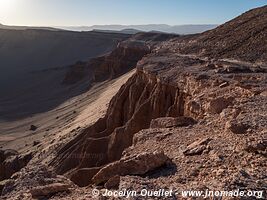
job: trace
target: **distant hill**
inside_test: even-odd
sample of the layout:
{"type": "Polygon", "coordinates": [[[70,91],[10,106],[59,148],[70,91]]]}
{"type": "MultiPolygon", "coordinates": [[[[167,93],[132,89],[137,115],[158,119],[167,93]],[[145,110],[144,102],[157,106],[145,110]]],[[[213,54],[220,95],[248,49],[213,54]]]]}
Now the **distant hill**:
{"type": "Polygon", "coordinates": [[[79,61],[87,61],[92,58],[103,55],[113,50],[121,40],[126,40],[129,36],[128,34],[92,32],[81,32],[61,31],[39,30],[28,29],[26,30],[18,30],[0,29],[0,91],[1,95],[0,100],[8,93],[16,94],[28,85],[33,83],[32,79],[36,79],[36,83],[40,82],[43,77],[36,78],[36,73],[45,70],[67,66],[79,61]]]}
{"type": "Polygon", "coordinates": [[[182,42],[188,45],[180,45],[179,38],[176,43],[179,48],[179,51],[185,54],[199,54],[205,56],[216,58],[228,58],[252,62],[267,62],[267,5],[259,8],[253,9],[222,25],[217,27],[217,28],[206,32],[189,40],[186,40],[182,42]]]}
{"type": "Polygon", "coordinates": [[[27,30],[31,29],[38,30],[44,30],[59,31],[61,30],[78,31],[78,32],[85,31],[110,32],[116,33],[135,34],[139,32],[155,32],[179,34],[183,35],[188,34],[202,33],[202,32],[216,28],[218,25],[214,24],[190,25],[178,25],[172,26],[164,24],[159,24],[137,25],[104,25],[82,26],[70,26],[48,27],[42,27],[20,26],[11,26],[0,24],[0,29],[19,30],[27,30]]]}
{"type": "Polygon", "coordinates": [[[151,31],[171,33],[180,34],[190,34],[201,33],[205,31],[210,30],[218,26],[218,25],[211,24],[195,25],[180,25],[172,26],[164,24],[151,24],[149,25],[104,25],[84,26],[80,26],[74,27],[76,26],[70,27],[57,27],[59,28],[67,30],[77,31],[81,31],[102,30],[110,30],[114,31],[133,30],[137,30],[147,32],[151,32],[151,31]]]}
{"type": "Polygon", "coordinates": [[[4,25],[0,23],[0,29],[16,30],[25,30],[32,29],[47,30],[54,31],[58,31],[61,29],[49,27],[39,27],[23,26],[14,26],[4,25]]]}
{"type": "Polygon", "coordinates": [[[140,32],[144,32],[143,31],[135,29],[128,29],[118,30],[120,31],[116,30],[105,30],[99,29],[95,29],[91,31],[100,32],[112,33],[116,33],[131,34],[136,34],[140,32]]]}

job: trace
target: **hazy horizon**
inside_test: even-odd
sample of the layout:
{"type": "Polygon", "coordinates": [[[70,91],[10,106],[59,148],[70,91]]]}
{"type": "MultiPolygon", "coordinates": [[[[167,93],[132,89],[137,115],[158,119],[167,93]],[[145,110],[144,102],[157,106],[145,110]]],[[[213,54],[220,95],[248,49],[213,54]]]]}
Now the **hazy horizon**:
{"type": "Polygon", "coordinates": [[[193,24],[192,23],[186,24],[172,24],[174,25],[168,24],[164,24],[158,23],[160,24],[155,23],[143,24],[107,24],[101,24],[83,25],[76,25],[76,24],[64,26],[65,25],[51,25],[53,26],[45,25],[40,25],[22,24],[7,24],[0,21],[1,26],[2,25],[9,26],[21,26],[38,27],[85,27],[102,26],[143,26],[152,25],[156,25],[171,26],[169,27],[176,26],[181,26],[198,25],[221,25],[219,24],[211,24],[207,23],[193,24]]]}
{"type": "Polygon", "coordinates": [[[134,1],[124,0],[103,0],[99,1],[93,0],[59,0],[55,1],[51,0],[0,0],[0,23],[5,25],[18,26],[43,26],[48,27],[71,26],[115,25],[139,25],[164,24],[172,26],[179,25],[207,25],[221,24],[239,15],[248,10],[265,5],[267,4],[267,0],[260,0],[256,1],[248,0],[238,0],[234,1],[228,0],[223,1],[205,0],[201,1],[195,0],[182,1],[170,0],[163,1],[159,0],[148,0],[144,1],[138,0],[134,1]]]}

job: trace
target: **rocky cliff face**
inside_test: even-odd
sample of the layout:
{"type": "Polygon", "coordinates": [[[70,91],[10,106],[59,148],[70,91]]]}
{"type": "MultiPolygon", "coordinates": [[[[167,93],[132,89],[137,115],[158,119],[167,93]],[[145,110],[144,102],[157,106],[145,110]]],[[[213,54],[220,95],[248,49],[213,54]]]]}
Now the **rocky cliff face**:
{"type": "Polygon", "coordinates": [[[132,69],[135,67],[137,62],[145,55],[151,52],[155,45],[160,42],[165,41],[172,38],[178,37],[178,35],[163,34],[155,33],[137,33],[127,40],[120,42],[117,47],[110,53],[106,55],[91,59],[89,62],[78,62],[74,65],[70,66],[70,69],[67,73],[63,81],[63,84],[74,84],[84,79],[86,79],[92,82],[98,82],[109,79],[115,78],[132,69]]]}
{"type": "MultiPolygon", "coordinates": [[[[236,64],[227,63],[226,66],[218,61],[218,68],[210,68],[212,61],[194,57],[155,52],[151,54],[138,63],[137,71],[120,90],[110,103],[106,116],[95,124],[84,131],[76,138],[61,149],[52,164],[60,174],[67,173],[68,177],[77,184],[81,186],[85,186],[91,183],[90,178],[93,178],[107,164],[118,160],[123,156],[123,152],[127,150],[133,144],[134,135],[143,129],[154,128],[166,128],[193,125],[194,120],[203,123],[208,123],[211,119],[220,115],[224,112],[232,112],[232,114],[226,114],[224,121],[220,126],[224,127],[225,120],[231,121],[232,116],[240,116],[240,119],[233,123],[229,130],[236,130],[243,135],[249,128],[254,127],[253,123],[257,124],[257,129],[261,134],[264,129],[264,122],[255,116],[254,122],[247,122],[248,116],[240,115],[240,109],[243,110],[244,106],[241,99],[249,99],[256,95],[261,94],[267,87],[263,82],[266,72],[259,70],[254,72],[255,66],[248,68],[245,74],[242,72],[243,68],[239,68],[236,64]],[[223,68],[230,66],[235,67],[233,71],[225,72],[223,68]],[[85,181],[80,177],[86,177],[87,181],[85,181]],[[180,118],[184,116],[188,118],[180,118]]],[[[200,155],[207,147],[200,142],[199,144],[185,151],[187,155],[200,155]]],[[[256,101],[259,106],[263,106],[265,101],[260,99],[256,101]]],[[[136,143],[140,143],[139,139],[135,139],[136,143]]],[[[193,132],[198,133],[193,128],[193,132]]]]}
{"type": "MultiPolygon", "coordinates": [[[[248,122],[248,116],[239,113],[247,106],[245,101],[252,101],[261,106],[267,101],[262,96],[266,88],[266,70],[261,64],[249,63],[244,63],[243,60],[235,61],[219,59],[213,59],[217,56],[206,57],[201,54],[181,54],[181,50],[173,48],[180,40],[179,38],[158,46],[154,51],[138,62],[137,71],[120,90],[110,103],[106,116],[95,124],[84,131],[76,138],[68,143],[59,151],[57,156],[52,163],[58,173],[67,175],[77,184],[83,186],[90,184],[90,178],[95,179],[94,175],[106,165],[120,159],[123,155],[136,152],[134,148],[144,139],[135,139],[135,134],[145,128],[152,131],[156,128],[164,128],[184,126],[191,126],[198,120],[198,128],[191,128],[193,138],[197,139],[197,129],[206,127],[211,127],[219,133],[224,133],[224,127],[235,134],[246,134],[248,130],[254,129],[258,131],[258,139],[264,135],[265,122],[260,119],[260,115],[255,114],[253,122],[248,122]],[[89,181],[81,183],[77,176],[90,175],[89,181]],[[219,127],[211,125],[214,118],[214,123],[221,123],[219,127]],[[238,116],[239,120],[231,121],[238,116]],[[224,115],[223,119],[217,117],[224,115]],[[189,123],[184,123],[185,118],[189,123]]],[[[200,155],[209,149],[208,144],[213,140],[209,137],[196,141],[183,150],[185,156],[200,155]]],[[[260,54],[254,61],[263,59],[260,54]]],[[[265,34],[265,30],[260,30],[258,34],[265,34]]],[[[264,13],[257,17],[259,21],[264,13]]],[[[199,40],[209,33],[204,33],[199,40]]],[[[233,145],[244,145],[233,142],[233,145]]],[[[217,28],[219,30],[228,25],[217,28]]],[[[253,17],[247,21],[256,19],[253,17]]],[[[253,106],[248,110],[254,110],[253,106]]],[[[228,140],[231,136],[225,136],[228,140]]],[[[235,26],[234,22],[229,23],[235,26]]],[[[198,36],[189,36],[189,38],[198,36]]]]}
{"type": "MultiPolygon", "coordinates": [[[[266,50],[256,42],[259,35],[266,37],[261,21],[266,12],[266,6],[249,12],[234,20],[212,31],[201,35],[187,36],[167,41],[163,43],[154,43],[156,37],[152,36],[144,44],[154,44],[150,53],[145,56],[137,63],[136,72],[120,89],[112,99],[107,110],[106,115],[91,126],[83,130],[73,139],[59,148],[50,164],[58,174],[63,174],[79,186],[87,186],[87,192],[92,190],[92,184],[99,185],[100,193],[104,188],[129,189],[139,192],[145,188],[149,190],[157,188],[174,188],[177,195],[166,199],[180,198],[179,191],[184,190],[209,191],[232,191],[237,189],[244,191],[257,191],[253,197],[264,198],[266,187],[266,156],[267,146],[266,137],[267,131],[266,108],[267,100],[266,63],[265,58],[266,50]],[[193,46],[192,39],[200,42],[209,34],[223,38],[228,45],[219,45],[215,52],[226,52],[216,54],[211,47],[204,49],[198,49],[201,45],[193,46]],[[251,34],[250,43],[257,51],[255,55],[252,51],[245,51],[240,55],[244,39],[242,33],[251,34]],[[226,33],[236,27],[235,34],[243,38],[242,40],[236,39],[226,33]],[[257,34],[252,34],[250,27],[251,23],[256,24],[257,34]],[[218,35],[222,29],[226,29],[222,36],[218,35]],[[230,50],[235,41],[236,48],[230,50]]],[[[95,72],[105,78],[104,68],[114,75],[121,72],[120,62],[127,62],[125,55],[132,57],[127,45],[121,44],[115,52],[111,61],[105,57],[97,65],[102,67],[95,72]]],[[[133,45],[137,51],[140,44],[139,38],[144,36],[136,34],[133,45]]],[[[76,189],[68,196],[75,197],[80,196],[82,189],[76,189]]],[[[93,79],[98,80],[98,74],[93,79]]]]}
{"type": "Polygon", "coordinates": [[[129,42],[120,43],[115,50],[113,50],[110,54],[92,59],[87,63],[79,62],[74,65],[70,67],[70,69],[67,73],[63,81],[63,84],[74,84],[85,79],[89,80],[91,82],[100,82],[109,79],[115,78],[124,73],[131,70],[142,57],[150,52],[150,48],[143,42],[131,41],[129,42]]]}
{"type": "Polygon", "coordinates": [[[119,159],[124,149],[130,146],[132,142],[133,135],[140,130],[149,127],[152,119],[167,116],[182,116],[184,113],[184,101],[185,95],[181,92],[177,86],[172,86],[159,81],[156,76],[150,75],[141,70],[140,70],[123,86],[115,97],[111,101],[105,118],[101,119],[95,124],[87,129],[80,135],[64,147],[59,153],[59,157],[53,161],[53,165],[56,166],[58,173],[65,173],[71,170],[75,169],[100,167],[108,163],[119,159]],[[75,155],[79,155],[81,159],[77,159],[75,155]]]}
{"type": "Polygon", "coordinates": [[[196,54],[207,57],[212,58],[224,58],[241,60],[251,62],[257,62],[259,63],[267,61],[267,39],[266,41],[267,33],[267,6],[262,7],[254,9],[245,13],[234,19],[222,25],[215,29],[208,31],[203,34],[191,37],[187,37],[179,39],[173,41],[169,48],[173,49],[173,51],[178,52],[185,54],[196,54]]]}

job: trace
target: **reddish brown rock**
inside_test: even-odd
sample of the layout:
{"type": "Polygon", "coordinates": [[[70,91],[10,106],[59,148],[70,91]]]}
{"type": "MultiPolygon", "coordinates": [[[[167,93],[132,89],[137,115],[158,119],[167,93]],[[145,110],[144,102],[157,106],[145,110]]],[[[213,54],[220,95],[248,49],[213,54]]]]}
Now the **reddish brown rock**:
{"type": "Polygon", "coordinates": [[[163,116],[173,116],[177,117],[183,115],[184,111],[183,93],[180,93],[177,87],[159,82],[152,76],[147,75],[143,71],[139,71],[133,76],[132,76],[113,98],[110,103],[106,114],[104,118],[99,120],[92,126],[86,129],[77,137],[64,146],[58,153],[58,156],[53,160],[52,165],[55,166],[58,173],[62,174],[76,168],[84,168],[99,167],[120,159],[124,149],[132,145],[133,135],[142,129],[149,128],[151,120],[163,116]],[[96,155],[100,154],[101,156],[88,157],[87,155],[96,155]],[[168,99],[166,103],[162,103],[167,99],[168,99]],[[80,155],[76,159],[76,155],[80,155]]]}
{"type": "MultiPolygon", "coordinates": [[[[266,86],[266,76],[264,70],[258,70],[260,64],[265,67],[266,63],[256,62],[266,60],[264,46],[260,51],[259,57],[255,57],[255,51],[248,47],[259,48],[258,39],[266,34],[266,6],[260,15],[257,11],[248,18],[241,17],[242,21],[235,20],[214,30],[198,35],[181,37],[176,40],[167,41],[160,45],[151,53],[138,62],[136,72],[119,91],[111,101],[105,117],[86,129],[79,135],[61,148],[51,164],[61,174],[77,169],[98,167],[103,168],[92,178],[96,184],[105,183],[115,176],[135,171],[139,164],[126,165],[123,161],[127,163],[122,156],[122,152],[126,152],[128,156],[163,148],[168,157],[176,161],[178,170],[173,169],[158,173],[159,179],[144,180],[153,186],[157,185],[164,186],[162,182],[175,184],[178,177],[184,178],[179,182],[189,189],[201,187],[226,188],[233,186],[228,183],[236,177],[232,176],[238,167],[250,168],[253,164],[259,176],[254,177],[263,181],[262,175],[266,171],[263,165],[264,157],[260,155],[252,157],[243,148],[245,137],[225,133],[225,122],[237,118],[237,122],[231,123],[229,127],[230,132],[240,133],[244,132],[239,120],[253,124],[252,131],[255,135],[263,133],[257,131],[266,129],[266,121],[264,117],[266,112],[266,99],[259,93],[254,93],[254,88],[261,92],[266,86]],[[176,118],[180,116],[191,116],[200,122],[189,129],[188,127],[175,127],[171,121],[154,126],[163,126],[162,130],[150,129],[151,120],[159,118],[170,117],[176,118]],[[250,41],[235,52],[239,44],[245,44],[242,40],[232,43],[235,38],[231,36],[220,35],[221,31],[227,34],[232,31],[232,27],[244,27],[245,25],[251,28],[244,30],[250,41]],[[140,130],[149,136],[133,142],[133,136],[140,130]],[[261,25],[256,32],[252,31],[256,21],[261,25]],[[214,149],[215,155],[206,154],[210,149],[214,149]],[[87,156],[101,153],[101,157],[87,156]],[[161,176],[167,172],[174,176],[161,176]],[[203,46],[211,47],[209,53],[203,46]],[[208,43],[211,39],[211,44],[203,45],[203,41],[208,43]],[[233,108],[241,108],[236,113],[233,108]],[[189,145],[188,141],[197,141],[189,145]],[[244,62],[243,58],[253,63],[244,62]],[[217,115],[223,111],[221,118],[217,115]],[[227,81],[227,86],[221,84],[227,81]],[[224,40],[222,44],[218,38],[224,40]],[[173,127],[168,129],[170,123],[173,127]],[[127,171],[123,173],[124,166],[127,171]],[[215,45],[216,52],[212,49],[215,45]],[[214,138],[212,143],[209,138],[214,138]],[[225,176],[220,175],[225,172],[225,176]],[[185,146],[185,150],[181,153],[185,146]]],[[[143,179],[137,176],[135,184],[141,189],[143,179]]],[[[247,41],[239,28],[238,34],[247,41]]],[[[262,188],[265,183],[257,182],[262,188]]],[[[234,187],[242,185],[235,182],[234,187]]],[[[98,72],[102,78],[101,68],[98,72]]],[[[142,174],[147,170],[141,170],[142,174]]]]}
{"type": "Polygon", "coordinates": [[[197,141],[194,142],[188,146],[187,147],[184,151],[183,150],[184,155],[189,156],[202,154],[205,149],[206,149],[207,145],[211,140],[210,138],[204,138],[206,139],[201,139],[197,141]]]}
{"type": "Polygon", "coordinates": [[[225,128],[231,131],[232,133],[237,134],[243,134],[247,133],[248,128],[249,130],[249,125],[245,124],[241,122],[239,122],[236,120],[233,120],[229,121],[226,123],[225,128]]]}
{"type": "Polygon", "coordinates": [[[1,195],[1,194],[8,180],[2,180],[4,181],[0,181],[0,197],[1,195]]]}
{"type": "Polygon", "coordinates": [[[245,146],[244,150],[248,152],[259,154],[266,156],[267,156],[267,138],[262,138],[260,139],[256,139],[253,141],[249,141],[245,146]]]}
{"type": "Polygon", "coordinates": [[[31,189],[30,192],[31,193],[33,197],[43,197],[50,196],[50,195],[62,192],[68,192],[70,188],[70,185],[59,183],[52,183],[54,184],[44,185],[46,186],[41,186],[31,189]]]}
{"type": "Polygon", "coordinates": [[[209,102],[208,107],[208,111],[214,114],[218,114],[222,112],[222,110],[226,108],[230,105],[232,105],[233,101],[233,98],[231,97],[227,98],[223,97],[219,97],[219,98],[214,99],[209,102]]]}
{"type": "Polygon", "coordinates": [[[195,124],[196,122],[193,118],[189,117],[185,117],[181,116],[182,117],[177,117],[175,118],[171,117],[167,117],[154,119],[151,121],[150,128],[163,128],[178,127],[187,126],[195,124]]]}
{"type": "Polygon", "coordinates": [[[136,175],[142,175],[163,165],[168,161],[168,157],[161,151],[155,151],[157,152],[149,153],[145,153],[134,156],[127,157],[120,160],[112,163],[102,168],[92,179],[92,180],[95,184],[99,184],[105,182],[106,182],[111,178],[115,176],[136,175]]]}
{"type": "Polygon", "coordinates": [[[115,176],[111,178],[104,184],[106,185],[104,185],[106,189],[117,189],[119,188],[120,180],[120,176],[115,176]]]}
{"type": "Polygon", "coordinates": [[[83,169],[78,169],[73,171],[66,175],[71,178],[69,179],[72,181],[76,184],[81,187],[83,187],[87,186],[92,183],[91,181],[92,177],[102,168],[81,168],[83,169]]]}
{"type": "Polygon", "coordinates": [[[34,131],[38,129],[38,127],[34,125],[31,125],[29,130],[34,131]]]}
{"type": "Polygon", "coordinates": [[[0,180],[2,180],[10,178],[14,173],[19,171],[21,168],[25,167],[32,158],[32,153],[29,153],[21,155],[12,155],[11,157],[10,153],[6,153],[10,155],[1,163],[0,164],[0,180]]]}

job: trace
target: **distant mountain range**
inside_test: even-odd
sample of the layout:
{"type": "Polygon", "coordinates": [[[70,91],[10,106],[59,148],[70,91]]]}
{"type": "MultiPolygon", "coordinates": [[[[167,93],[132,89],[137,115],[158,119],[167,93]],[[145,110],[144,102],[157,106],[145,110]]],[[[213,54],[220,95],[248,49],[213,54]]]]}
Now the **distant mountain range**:
{"type": "Polygon", "coordinates": [[[16,30],[22,30],[33,29],[46,30],[57,31],[61,29],[50,27],[39,27],[23,26],[14,26],[4,25],[0,23],[0,29],[16,30]]]}
{"type": "Polygon", "coordinates": [[[127,31],[131,33],[134,33],[142,31],[147,32],[162,32],[180,34],[189,34],[200,33],[205,31],[210,30],[218,26],[219,25],[213,24],[192,25],[178,25],[172,26],[164,24],[151,24],[147,25],[101,25],[87,26],[83,26],[55,27],[58,28],[67,30],[78,31],[86,31],[99,30],[118,31],[127,33],[127,31]]]}
{"type": "Polygon", "coordinates": [[[44,27],[22,26],[11,26],[0,24],[0,29],[24,30],[29,29],[34,29],[49,30],[56,31],[60,30],[79,31],[89,31],[110,32],[116,32],[128,34],[134,34],[140,32],[163,32],[168,33],[183,34],[190,34],[201,33],[205,31],[210,30],[218,26],[219,25],[213,24],[191,25],[178,25],[172,26],[164,24],[159,24],[137,25],[105,25],[83,26],[70,26],[48,27],[44,27]]]}

